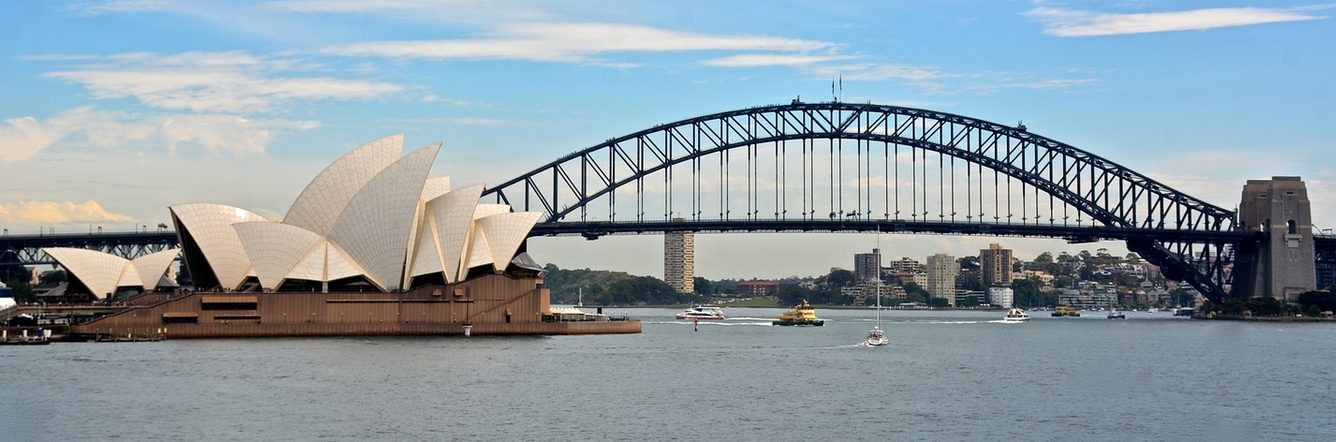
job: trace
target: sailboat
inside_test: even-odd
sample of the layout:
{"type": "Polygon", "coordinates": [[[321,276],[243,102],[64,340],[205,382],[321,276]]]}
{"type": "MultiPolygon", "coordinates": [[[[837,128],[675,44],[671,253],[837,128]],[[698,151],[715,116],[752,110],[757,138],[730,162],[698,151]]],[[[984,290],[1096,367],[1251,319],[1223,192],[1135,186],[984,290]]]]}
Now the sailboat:
{"type": "Polygon", "coordinates": [[[877,323],[868,333],[864,344],[870,346],[883,346],[889,344],[889,340],[885,333],[881,328],[881,305],[880,301],[882,285],[881,274],[881,266],[880,245],[879,240],[880,236],[878,227],[877,232],[877,242],[876,257],[877,263],[876,276],[877,280],[876,299],[876,309],[877,323]]]}

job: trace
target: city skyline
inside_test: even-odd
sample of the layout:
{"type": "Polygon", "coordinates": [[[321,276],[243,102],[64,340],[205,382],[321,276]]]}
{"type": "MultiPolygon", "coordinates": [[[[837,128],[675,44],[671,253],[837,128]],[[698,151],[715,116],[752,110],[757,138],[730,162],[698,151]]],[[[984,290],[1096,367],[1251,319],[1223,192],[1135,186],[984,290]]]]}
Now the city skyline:
{"type": "MultiPolygon", "coordinates": [[[[1332,151],[1334,92],[1326,77],[1336,63],[1330,5],[1302,2],[1123,4],[1092,2],[969,2],[967,6],[871,2],[830,5],[819,2],[752,3],[662,2],[636,4],[442,1],[353,2],[296,0],[219,4],[165,1],[13,2],[0,3],[0,23],[14,32],[1,52],[5,87],[0,94],[0,224],[12,234],[153,226],[169,221],[166,206],[208,200],[251,209],[268,218],[281,218],[304,184],[343,151],[383,136],[404,132],[407,148],[445,140],[431,175],[451,175],[459,185],[499,182],[603,140],[682,118],[792,100],[829,101],[837,79],[841,100],[925,108],[1010,124],[1023,120],[1030,130],[1110,159],[1196,197],[1233,210],[1246,180],[1298,174],[1309,186],[1316,228],[1336,228],[1336,169],[1323,159],[1332,151]]],[[[849,255],[873,249],[874,234],[703,234],[696,235],[695,274],[712,279],[806,275],[848,265],[849,255]]],[[[565,268],[597,268],[660,276],[664,267],[661,235],[532,239],[529,248],[535,259],[565,268]]],[[[972,255],[998,241],[1026,260],[1043,251],[1125,251],[1118,242],[1068,245],[1058,240],[923,235],[882,235],[883,256],[972,255]]]]}

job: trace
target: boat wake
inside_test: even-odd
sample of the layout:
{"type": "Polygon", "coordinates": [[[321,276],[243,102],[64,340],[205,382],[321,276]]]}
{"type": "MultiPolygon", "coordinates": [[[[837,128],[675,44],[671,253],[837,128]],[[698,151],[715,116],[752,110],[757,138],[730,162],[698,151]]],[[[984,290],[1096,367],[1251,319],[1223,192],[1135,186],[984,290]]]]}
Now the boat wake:
{"type": "Polygon", "coordinates": [[[904,323],[927,324],[979,324],[983,323],[994,322],[995,321],[984,321],[980,320],[976,321],[955,321],[933,320],[910,320],[906,321],[896,321],[904,323]]]}
{"type": "Polygon", "coordinates": [[[1017,321],[995,320],[987,321],[987,323],[1002,324],[1022,324],[1026,322],[1017,321]]]}
{"type": "Polygon", "coordinates": [[[675,321],[645,321],[644,324],[670,324],[681,325],[720,326],[771,326],[771,322],[732,322],[710,321],[701,321],[697,323],[690,321],[673,320],[675,321]]]}

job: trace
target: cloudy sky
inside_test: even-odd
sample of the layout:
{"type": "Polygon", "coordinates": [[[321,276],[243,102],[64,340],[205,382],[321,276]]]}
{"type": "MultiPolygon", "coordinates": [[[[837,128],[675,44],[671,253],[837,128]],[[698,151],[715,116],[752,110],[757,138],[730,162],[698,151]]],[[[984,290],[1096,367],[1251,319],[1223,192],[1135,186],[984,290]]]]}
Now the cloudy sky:
{"type": "MultiPolygon", "coordinates": [[[[843,78],[843,100],[926,108],[1000,122],[1024,121],[1031,131],[1092,151],[1222,207],[1234,208],[1245,179],[1298,174],[1308,182],[1318,228],[1336,228],[1336,82],[1336,5],[1286,1],[945,1],[504,1],[444,0],[201,2],[162,0],[56,2],[0,1],[0,181],[0,224],[12,234],[40,231],[125,230],[169,221],[166,205],[189,202],[219,202],[280,218],[308,180],[345,151],[383,135],[405,132],[409,149],[439,140],[446,143],[432,174],[452,176],[455,183],[503,181],[573,151],[657,124],[727,110],[828,96],[832,77],[843,78]]],[[[852,254],[872,248],[873,234],[704,234],[697,237],[697,274],[711,278],[810,275],[852,265],[852,254]]],[[[530,246],[537,259],[569,268],[591,267],[661,275],[661,236],[623,236],[590,242],[573,238],[535,238],[530,246]]],[[[1028,259],[1040,250],[1119,249],[1114,243],[1068,246],[1058,241],[887,234],[880,239],[886,255],[922,258],[930,253],[974,254],[989,242],[1003,242],[1028,259]]]]}

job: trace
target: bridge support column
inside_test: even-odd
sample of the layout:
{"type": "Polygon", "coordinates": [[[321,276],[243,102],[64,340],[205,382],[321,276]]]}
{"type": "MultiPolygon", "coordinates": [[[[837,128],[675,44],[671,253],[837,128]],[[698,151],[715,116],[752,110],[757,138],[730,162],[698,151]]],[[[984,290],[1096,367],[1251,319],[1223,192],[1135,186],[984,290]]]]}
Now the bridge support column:
{"type": "Polygon", "coordinates": [[[1237,251],[1235,259],[1233,294],[1237,297],[1272,297],[1283,302],[1296,302],[1300,294],[1316,289],[1315,251],[1310,206],[1304,182],[1298,177],[1274,177],[1270,180],[1249,180],[1243,189],[1239,212],[1239,224],[1244,230],[1267,233],[1267,237],[1259,244],[1242,244],[1237,251]]]}

